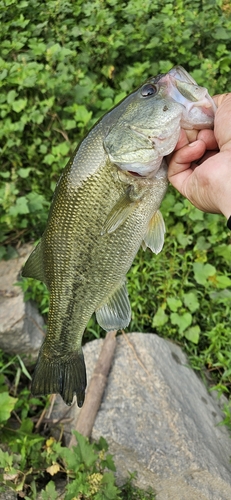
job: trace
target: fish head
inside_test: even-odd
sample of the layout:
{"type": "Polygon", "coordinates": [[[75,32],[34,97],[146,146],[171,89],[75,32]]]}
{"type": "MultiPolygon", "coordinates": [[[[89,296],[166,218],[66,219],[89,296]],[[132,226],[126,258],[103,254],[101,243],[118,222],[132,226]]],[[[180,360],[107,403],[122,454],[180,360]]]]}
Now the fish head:
{"type": "Polygon", "coordinates": [[[212,128],[214,119],[215,107],[212,99],[205,88],[199,86],[182,67],[177,66],[165,74],[148,79],[143,85],[125,99],[107,115],[107,120],[110,124],[104,138],[104,147],[112,163],[116,164],[119,168],[144,177],[151,177],[156,175],[164,157],[173,151],[179,138],[181,128],[212,128]]]}

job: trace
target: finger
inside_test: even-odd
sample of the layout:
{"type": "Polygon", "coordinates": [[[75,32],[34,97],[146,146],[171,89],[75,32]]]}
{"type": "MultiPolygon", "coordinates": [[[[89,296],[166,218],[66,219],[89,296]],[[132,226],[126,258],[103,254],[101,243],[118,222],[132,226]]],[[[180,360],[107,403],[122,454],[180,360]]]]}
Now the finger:
{"type": "Polygon", "coordinates": [[[220,151],[229,150],[230,152],[231,146],[231,129],[229,125],[230,124],[231,104],[231,93],[227,94],[223,94],[220,98],[220,102],[218,98],[218,102],[220,103],[216,112],[215,117],[214,127],[214,131],[219,147],[220,151]]]}
{"type": "Polygon", "coordinates": [[[189,141],[187,137],[186,131],[183,129],[181,129],[180,136],[175,148],[174,151],[180,149],[189,143],[189,141]]]}
{"type": "Polygon", "coordinates": [[[196,141],[198,133],[198,130],[192,129],[193,130],[189,130],[181,129],[181,131],[179,139],[172,153],[171,153],[166,157],[167,159],[168,164],[169,164],[171,159],[174,154],[175,151],[177,151],[192,142],[196,141]]]}
{"type": "Polygon", "coordinates": [[[179,150],[180,149],[186,145],[192,142],[196,141],[198,134],[198,130],[192,129],[189,130],[181,129],[181,131],[179,139],[174,150],[175,151],[179,150]]]}
{"type": "Polygon", "coordinates": [[[217,107],[218,107],[222,104],[224,100],[231,97],[231,93],[226,93],[224,94],[218,94],[214,96],[213,95],[213,99],[217,107]]]}
{"type": "Polygon", "coordinates": [[[206,151],[204,155],[198,160],[193,164],[192,162],[191,167],[192,168],[194,169],[196,167],[197,167],[202,164],[208,159],[216,155],[217,155],[217,149],[216,151],[212,150],[210,151],[206,151]]]}
{"type": "Polygon", "coordinates": [[[169,164],[169,176],[173,176],[189,168],[192,162],[201,158],[204,154],[206,150],[206,146],[204,141],[198,140],[193,142],[174,152],[174,153],[170,159],[169,164]]]}
{"type": "Polygon", "coordinates": [[[206,149],[211,150],[218,150],[218,145],[213,130],[205,129],[199,131],[197,138],[198,139],[203,140],[206,145],[206,149]]]}
{"type": "Polygon", "coordinates": [[[182,195],[186,196],[186,189],[189,178],[193,173],[194,168],[190,166],[193,162],[203,156],[206,150],[206,146],[204,142],[199,140],[190,144],[175,152],[170,161],[168,172],[168,178],[171,183],[182,195]]]}

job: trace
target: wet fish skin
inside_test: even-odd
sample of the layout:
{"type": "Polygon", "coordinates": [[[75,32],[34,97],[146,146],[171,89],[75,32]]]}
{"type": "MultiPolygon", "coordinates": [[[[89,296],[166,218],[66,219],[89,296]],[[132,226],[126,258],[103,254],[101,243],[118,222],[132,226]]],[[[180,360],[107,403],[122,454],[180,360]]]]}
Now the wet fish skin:
{"type": "MultiPolygon", "coordinates": [[[[60,393],[66,404],[71,404],[75,393],[80,407],[83,403],[86,385],[86,373],[81,344],[84,331],[89,320],[94,312],[100,325],[107,331],[126,327],[130,323],[131,313],[126,286],[126,275],[140,246],[149,246],[156,254],[162,249],[164,236],[164,224],[159,208],[168,186],[166,162],[162,158],[173,150],[178,140],[182,119],[187,126],[186,103],[177,103],[171,95],[175,91],[174,82],[176,78],[180,95],[188,74],[182,74],[181,68],[176,68],[174,74],[163,75],[151,79],[102,118],[92,129],[78,147],[62,174],[55,191],[46,228],[41,240],[25,264],[22,274],[43,281],[50,291],[50,302],[47,333],[36,365],[32,383],[32,394],[60,393]],[[143,93],[147,92],[147,85],[153,86],[153,93],[145,97],[143,93]],[[173,88],[169,90],[169,79],[173,88]]],[[[186,80],[187,90],[186,102],[190,94],[198,108],[198,98],[193,95],[195,84],[186,80]]],[[[207,121],[212,126],[212,112],[207,121]]],[[[206,103],[210,100],[203,96],[206,103]]]]}

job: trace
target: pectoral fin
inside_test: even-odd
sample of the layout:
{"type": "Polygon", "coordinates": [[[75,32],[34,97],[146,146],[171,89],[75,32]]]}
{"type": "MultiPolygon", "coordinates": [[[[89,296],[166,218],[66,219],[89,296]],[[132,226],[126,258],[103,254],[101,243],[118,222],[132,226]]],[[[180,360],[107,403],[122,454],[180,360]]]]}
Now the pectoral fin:
{"type": "Polygon", "coordinates": [[[148,247],[156,254],[157,254],[162,250],[164,242],[165,227],[165,223],[164,222],[163,217],[160,211],[156,211],[149,223],[148,229],[143,241],[142,246],[144,250],[147,246],[148,247]]]}
{"type": "Polygon", "coordinates": [[[46,281],[43,268],[42,258],[41,241],[40,241],[34,250],[33,250],[25,264],[22,270],[22,276],[25,277],[30,277],[41,281],[45,283],[46,283],[46,281]]]}
{"type": "Polygon", "coordinates": [[[129,299],[127,289],[124,282],[108,299],[100,308],[96,310],[96,317],[97,321],[102,328],[107,331],[122,329],[126,327],[130,323],[131,317],[131,311],[129,299]]]}
{"type": "Polygon", "coordinates": [[[131,201],[131,200],[128,194],[126,193],[125,195],[120,198],[111,211],[108,216],[104,224],[103,229],[101,234],[110,233],[114,232],[121,224],[123,224],[128,217],[134,210],[136,207],[138,202],[136,201],[131,201]]]}
{"type": "Polygon", "coordinates": [[[136,208],[142,199],[147,189],[145,185],[144,186],[136,184],[130,184],[127,189],[125,194],[122,195],[116,203],[108,215],[103,227],[101,234],[110,233],[114,232],[119,226],[125,222],[128,217],[136,208]]]}

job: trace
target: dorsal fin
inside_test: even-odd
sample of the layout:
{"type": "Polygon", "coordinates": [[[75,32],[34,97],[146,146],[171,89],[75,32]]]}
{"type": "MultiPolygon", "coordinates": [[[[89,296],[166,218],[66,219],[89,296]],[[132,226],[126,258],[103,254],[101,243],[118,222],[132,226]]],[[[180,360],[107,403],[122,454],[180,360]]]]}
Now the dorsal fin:
{"type": "Polygon", "coordinates": [[[43,267],[42,251],[41,244],[41,240],[30,255],[24,266],[22,270],[22,276],[25,277],[30,277],[41,281],[45,283],[46,285],[46,280],[43,267]]]}

